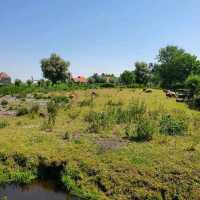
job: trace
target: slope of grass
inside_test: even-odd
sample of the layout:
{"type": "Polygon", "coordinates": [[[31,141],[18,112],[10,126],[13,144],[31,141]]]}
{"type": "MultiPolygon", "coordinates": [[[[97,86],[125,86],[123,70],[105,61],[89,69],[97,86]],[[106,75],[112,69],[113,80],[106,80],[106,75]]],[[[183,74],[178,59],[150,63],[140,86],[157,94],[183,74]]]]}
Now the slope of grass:
{"type": "MultiPolygon", "coordinates": [[[[68,105],[63,105],[59,110],[55,125],[51,132],[41,129],[44,119],[38,116],[32,116],[28,115],[17,117],[0,117],[9,124],[0,130],[0,184],[12,182],[23,183],[28,183],[39,176],[38,170],[40,166],[45,167],[51,166],[54,167],[62,166],[61,175],[61,181],[65,189],[85,199],[114,199],[118,200],[133,199],[198,199],[200,195],[200,164],[199,160],[200,156],[200,137],[199,133],[200,129],[200,113],[189,109],[185,104],[180,103],[176,103],[175,99],[167,99],[162,91],[154,89],[152,93],[146,93],[139,89],[95,89],[97,90],[74,91],[73,93],[61,92],[52,92],[47,95],[73,95],[73,98],[68,105]],[[114,115],[106,119],[102,125],[98,120],[98,130],[94,131],[90,129],[90,122],[85,119],[89,112],[102,113],[106,113],[114,107],[119,107],[123,110],[127,110],[132,102],[144,102],[146,106],[145,115],[151,119],[155,127],[152,141],[144,141],[130,140],[125,133],[126,125],[133,122],[118,123],[114,115]],[[176,117],[182,117],[186,120],[188,128],[186,132],[181,136],[173,136],[161,134],[159,128],[159,122],[161,115],[170,114],[176,117]],[[69,139],[64,139],[66,131],[69,135],[69,139]],[[91,101],[91,95],[92,91],[96,94],[91,101]],[[80,103],[84,101],[88,103],[80,103]]],[[[29,105],[25,101],[24,105],[29,105]]]]}

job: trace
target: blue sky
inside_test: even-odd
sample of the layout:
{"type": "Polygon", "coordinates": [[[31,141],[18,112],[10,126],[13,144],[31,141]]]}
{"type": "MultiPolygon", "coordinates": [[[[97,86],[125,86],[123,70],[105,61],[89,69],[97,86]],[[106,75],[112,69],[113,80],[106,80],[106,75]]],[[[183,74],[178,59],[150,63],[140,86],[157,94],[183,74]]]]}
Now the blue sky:
{"type": "Polygon", "coordinates": [[[48,57],[52,52],[56,52],[65,59],[71,62],[70,70],[75,75],[83,75],[88,76],[95,72],[101,73],[102,72],[119,74],[126,69],[133,69],[133,65],[135,61],[139,61],[154,62],[159,49],[169,44],[177,45],[198,56],[200,55],[200,30],[199,26],[200,20],[200,0],[55,0],[0,0],[0,71],[4,71],[10,74],[13,78],[29,79],[32,75],[35,78],[41,78],[40,62],[41,58],[48,57]]]}

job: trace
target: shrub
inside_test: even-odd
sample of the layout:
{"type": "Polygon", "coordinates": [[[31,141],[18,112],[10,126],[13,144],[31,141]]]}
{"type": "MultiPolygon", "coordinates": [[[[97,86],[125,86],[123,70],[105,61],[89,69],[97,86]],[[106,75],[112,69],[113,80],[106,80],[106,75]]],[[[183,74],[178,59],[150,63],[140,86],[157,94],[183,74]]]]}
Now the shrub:
{"type": "Polygon", "coordinates": [[[15,86],[19,86],[18,87],[22,84],[22,82],[20,79],[16,79],[14,82],[15,86]]]}
{"type": "Polygon", "coordinates": [[[26,167],[27,160],[28,160],[23,154],[19,153],[16,153],[12,156],[16,164],[17,164],[22,167],[26,167]]]}
{"type": "Polygon", "coordinates": [[[65,96],[56,96],[51,99],[56,103],[68,103],[69,101],[69,97],[65,96]]]}
{"type": "Polygon", "coordinates": [[[27,80],[26,83],[29,87],[33,84],[33,81],[31,80],[27,80]]]}
{"type": "Polygon", "coordinates": [[[120,107],[118,108],[117,113],[117,123],[128,123],[132,121],[139,121],[142,117],[147,111],[147,109],[146,104],[142,101],[141,101],[136,100],[132,101],[130,105],[129,105],[127,109],[124,110],[120,107]]]}
{"type": "Polygon", "coordinates": [[[17,111],[16,115],[18,116],[22,116],[28,114],[29,112],[27,108],[25,107],[20,107],[22,108],[18,108],[17,111]]]}
{"type": "Polygon", "coordinates": [[[38,177],[33,173],[30,171],[18,171],[20,170],[16,171],[10,174],[11,178],[13,181],[14,182],[18,184],[28,184],[30,183],[38,177]]]}
{"type": "Polygon", "coordinates": [[[200,96],[195,96],[189,103],[189,107],[191,108],[200,110],[200,96]]]}
{"type": "Polygon", "coordinates": [[[55,102],[51,100],[51,102],[50,100],[47,104],[48,119],[48,124],[53,126],[54,124],[55,126],[55,121],[57,113],[57,103],[55,103],[55,102]]]}
{"type": "Polygon", "coordinates": [[[130,139],[132,140],[143,141],[150,141],[153,137],[153,136],[155,129],[151,120],[147,118],[143,118],[143,119],[139,121],[135,124],[131,124],[126,127],[125,132],[126,136],[130,139]]]}
{"type": "Polygon", "coordinates": [[[108,114],[107,116],[106,112],[98,112],[100,113],[92,111],[90,112],[89,112],[85,119],[90,124],[89,127],[89,131],[91,132],[95,132],[95,133],[99,132],[102,128],[104,128],[109,125],[108,124],[109,120],[108,119],[108,114]]]}
{"type": "Polygon", "coordinates": [[[102,88],[114,88],[115,86],[115,84],[111,83],[104,83],[99,86],[102,88]]]}
{"type": "Polygon", "coordinates": [[[9,125],[7,121],[0,121],[0,129],[7,127],[9,125]]]}
{"type": "Polygon", "coordinates": [[[8,101],[4,99],[1,101],[1,105],[4,106],[8,105],[8,101]]]}
{"type": "Polygon", "coordinates": [[[193,94],[195,94],[199,92],[200,90],[200,76],[198,75],[192,75],[190,76],[189,76],[185,82],[186,87],[191,90],[193,94]]]}
{"type": "Polygon", "coordinates": [[[187,125],[185,120],[177,117],[178,118],[172,117],[174,116],[167,114],[169,115],[163,115],[160,121],[160,132],[163,134],[170,135],[174,136],[172,135],[183,135],[187,129],[187,125]]]}
{"type": "Polygon", "coordinates": [[[70,135],[69,132],[66,131],[64,135],[64,139],[63,137],[64,140],[69,140],[70,139],[70,135]]]}
{"type": "Polygon", "coordinates": [[[155,130],[151,121],[152,120],[146,119],[142,119],[144,120],[139,121],[137,125],[136,132],[136,139],[140,140],[141,141],[147,141],[151,140],[154,133],[154,129],[155,130]]]}

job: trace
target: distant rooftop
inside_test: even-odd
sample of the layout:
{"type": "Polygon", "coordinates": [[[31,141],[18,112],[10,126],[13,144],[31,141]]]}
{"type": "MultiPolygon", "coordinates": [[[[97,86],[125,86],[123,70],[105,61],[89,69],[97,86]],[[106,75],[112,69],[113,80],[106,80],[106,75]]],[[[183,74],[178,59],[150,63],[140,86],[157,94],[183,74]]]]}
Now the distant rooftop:
{"type": "Polygon", "coordinates": [[[82,76],[78,76],[73,78],[74,82],[81,83],[87,83],[88,82],[86,77],[82,76]]]}
{"type": "Polygon", "coordinates": [[[0,85],[9,84],[11,83],[11,79],[9,75],[8,74],[4,72],[0,72],[0,85]]]}

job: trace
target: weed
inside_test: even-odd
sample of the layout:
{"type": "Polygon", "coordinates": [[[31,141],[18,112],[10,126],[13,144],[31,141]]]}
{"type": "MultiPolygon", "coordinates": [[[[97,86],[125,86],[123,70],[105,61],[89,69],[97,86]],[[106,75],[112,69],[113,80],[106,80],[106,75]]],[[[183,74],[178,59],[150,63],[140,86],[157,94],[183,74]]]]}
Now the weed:
{"type": "Polygon", "coordinates": [[[16,114],[17,116],[21,116],[25,115],[29,113],[28,109],[25,107],[20,107],[22,108],[18,108],[16,114]]]}
{"type": "Polygon", "coordinates": [[[57,114],[58,109],[57,108],[57,104],[53,101],[49,101],[47,105],[48,119],[48,123],[50,126],[54,126],[55,124],[55,122],[57,114]]]}
{"type": "Polygon", "coordinates": [[[8,101],[4,99],[1,101],[1,105],[4,106],[8,105],[8,101]]]}
{"type": "Polygon", "coordinates": [[[56,96],[52,98],[53,101],[58,104],[65,103],[69,103],[69,97],[65,96],[56,96]]]}
{"type": "Polygon", "coordinates": [[[0,129],[7,127],[9,125],[7,121],[3,120],[4,121],[0,121],[0,129]]]}
{"type": "Polygon", "coordinates": [[[163,115],[160,121],[160,131],[162,134],[171,135],[183,135],[187,129],[188,126],[186,122],[182,119],[173,117],[173,116],[169,114],[167,115],[163,115]]]}
{"type": "Polygon", "coordinates": [[[143,118],[143,119],[139,121],[135,124],[131,124],[126,127],[125,132],[126,136],[131,140],[142,141],[150,141],[152,139],[155,129],[152,122],[149,118],[143,118]]]}
{"type": "Polygon", "coordinates": [[[69,132],[66,131],[63,138],[65,140],[69,140],[70,139],[70,135],[69,132]]]}
{"type": "Polygon", "coordinates": [[[96,133],[100,131],[102,129],[108,126],[109,121],[108,116],[106,112],[96,112],[93,111],[89,112],[85,119],[90,124],[89,126],[89,130],[90,132],[94,132],[96,133]]]}

